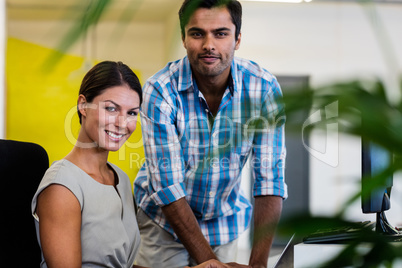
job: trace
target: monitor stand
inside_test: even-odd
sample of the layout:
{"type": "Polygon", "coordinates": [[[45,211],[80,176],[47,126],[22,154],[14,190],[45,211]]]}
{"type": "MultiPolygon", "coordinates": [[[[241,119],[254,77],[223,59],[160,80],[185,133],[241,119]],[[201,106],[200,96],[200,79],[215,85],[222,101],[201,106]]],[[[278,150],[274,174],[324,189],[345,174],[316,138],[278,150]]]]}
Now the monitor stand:
{"type": "Polygon", "coordinates": [[[376,232],[385,235],[393,235],[391,236],[398,235],[402,235],[402,234],[389,223],[387,219],[384,211],[377,213],[376,222],[376,232]]]}

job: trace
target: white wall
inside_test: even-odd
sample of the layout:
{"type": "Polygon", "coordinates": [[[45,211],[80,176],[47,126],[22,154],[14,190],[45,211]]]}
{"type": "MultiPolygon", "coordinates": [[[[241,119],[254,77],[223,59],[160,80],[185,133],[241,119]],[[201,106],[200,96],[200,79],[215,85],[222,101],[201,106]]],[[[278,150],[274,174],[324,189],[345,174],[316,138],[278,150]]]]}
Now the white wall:
{"type": "MultiPolygon", "coordinates": [[[[279,4],[243,3],[244,10],[243,35],[242,46],[237,55],[254,59],[276,74],[310,74],[314,85],[328,82],[333,79],[340,79],[376,73],[381,74],[387,70],[377,40],[361,6],[353,3],[312,3],[305,4],[279,4]]],[[[402,38],[400,33],[402,5],[388,5],[377,6],[378,10],[393,41],[394,49],[398,48],[402,38]]],[[[395,56],[402,63],[402,52],[400,49],[395,56]]]]}
{"type": "Polygon", "coordinates": [[[5,51],[6,29],[6,6],[5,1],[1,1],[0,4],[0,139],[3,139],[5,136],[5,51]]]}

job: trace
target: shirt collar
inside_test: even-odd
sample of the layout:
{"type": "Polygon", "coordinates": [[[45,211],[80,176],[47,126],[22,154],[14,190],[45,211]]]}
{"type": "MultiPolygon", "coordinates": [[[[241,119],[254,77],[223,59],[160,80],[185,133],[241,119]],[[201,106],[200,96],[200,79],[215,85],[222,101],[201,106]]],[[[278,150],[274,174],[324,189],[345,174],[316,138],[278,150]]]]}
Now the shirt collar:
{"type": "MultiPolygon", "coordinates": [[[[179,76],[178,91],[190,91],[188,92],[194,91],[194,87],[193,82],[191,67],[187,56],[185,56],[180,62],[179,72],[179,76]]],[[[236,68],[235,60],[233,60],[231,66],[231,70],[228,84],[229,90],[232,96],[235,94],[233,93],[237,91],[237,82],[235,78],[236,78],[237,66],[236,68]]]]}
{"type": "Polygon", "coordinates": [[[187,56],[185,56],[179,63],[179,68],[178,87],[178,91],[193,91],[194,89],[192,77],[192,73],[189,61],[187,56]]]}

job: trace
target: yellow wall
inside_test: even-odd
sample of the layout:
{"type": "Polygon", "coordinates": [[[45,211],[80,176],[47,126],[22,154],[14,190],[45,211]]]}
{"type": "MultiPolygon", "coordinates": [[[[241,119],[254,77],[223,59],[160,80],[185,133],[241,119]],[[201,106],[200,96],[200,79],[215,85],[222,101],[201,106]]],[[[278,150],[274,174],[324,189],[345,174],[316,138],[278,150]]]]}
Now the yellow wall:
{"type": "MultiPolygon", "coordinates": [[[[81,81],[87,71],[84,67],[84,58],[75,56],[65,55],[55,67],[53,71],[44,73],[41,68],[44,61],[52,50],[48,48],[9,37],[7,44],[6,75],[7,86],[6,91],[6,138],[37,143],[44,147],[48,153],[51,163],[64,157],[72,149],[79,130],[78,117],[76,113],[76,102],[81,81]]],[[[133,135],[119,151],[110,154],[109,161],[117,165],[125,171],[133,182],[144,158],[140,125],[139,119],[137,129],[133,135]]],[[[139,72],[135,71],[138,76],[139,72]]]]}

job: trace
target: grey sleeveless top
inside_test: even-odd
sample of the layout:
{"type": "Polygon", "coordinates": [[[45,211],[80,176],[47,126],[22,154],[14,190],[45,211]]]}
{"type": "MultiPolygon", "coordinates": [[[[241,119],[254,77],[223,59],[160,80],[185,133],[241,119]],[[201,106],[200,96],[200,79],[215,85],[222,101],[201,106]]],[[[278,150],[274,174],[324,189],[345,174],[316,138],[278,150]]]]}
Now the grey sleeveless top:
{"type": "MultiPolygon", "coordinates": [[[[140,238],[133,201],[133,197],[129,178],[121,169],[110,163],[109,164],[118,176],[118,183],[116,187],[99,183],[78,167],[67,160],[61,160],[53,163],[44,176],[33,198],[31,209],[34,217],[37,237],[40,245],[39,228],[39,220],[36,214],[37,198],[40,193],[47,187],[52,184],[59,184],[64,186],[70,190],[76,197],[80,204],[82,217],[81,230],[82,267],[132,267],[140,242],[140,238]]],[[[41,267],[47,267],[42,253],[42,260],[41,267]]]]}

